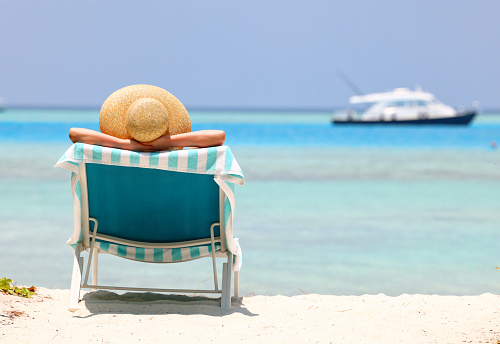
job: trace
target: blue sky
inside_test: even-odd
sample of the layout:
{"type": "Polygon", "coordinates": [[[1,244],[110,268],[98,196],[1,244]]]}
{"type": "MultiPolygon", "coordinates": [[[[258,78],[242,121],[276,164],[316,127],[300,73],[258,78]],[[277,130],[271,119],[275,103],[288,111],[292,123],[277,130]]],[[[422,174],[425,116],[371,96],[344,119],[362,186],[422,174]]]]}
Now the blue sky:
{"type": "Polygon", "coordinates": [[[479,101],[481,108],[500,108],[500,2],[496,0],[480,1],[374,1],[364,0],[342,1],[259,1],[116,1],[90,1],[2,1],[0,5],[2,38],[0,54],[0,96],[7,98],[10,105],[45,106],[99,107],[109,94],[124,86],[141,83],[156,85],[170,91],[189,108],[245,108],[326,109],[347,106],[352,92],[337,75],[338,70],[347,75],[366,93],[388,90],[397,87],[414,87],[419,85],[452,106],[470,106],[473,101],[479,101]]]}

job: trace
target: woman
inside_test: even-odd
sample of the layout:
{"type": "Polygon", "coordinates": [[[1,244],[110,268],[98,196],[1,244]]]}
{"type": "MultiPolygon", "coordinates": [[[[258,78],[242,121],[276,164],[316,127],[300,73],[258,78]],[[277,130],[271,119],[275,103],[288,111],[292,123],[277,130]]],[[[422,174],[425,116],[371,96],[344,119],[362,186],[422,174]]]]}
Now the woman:
{"type": "Polygon", "coordinates": [[[146,152],[168,150],[174,147],[193,147],[202,148],[206,147],[219,146],[223,144],[225,140],[225,132],[218,130],[205,130],[185,133],[174,135],[164,135],[157,139],[150,142],[140,142],[130,139],[121,139],[89,129],[81,128],[71,128],[69,132],[69,137],[74,144],[78,142],[121,149],[146,152]]]}

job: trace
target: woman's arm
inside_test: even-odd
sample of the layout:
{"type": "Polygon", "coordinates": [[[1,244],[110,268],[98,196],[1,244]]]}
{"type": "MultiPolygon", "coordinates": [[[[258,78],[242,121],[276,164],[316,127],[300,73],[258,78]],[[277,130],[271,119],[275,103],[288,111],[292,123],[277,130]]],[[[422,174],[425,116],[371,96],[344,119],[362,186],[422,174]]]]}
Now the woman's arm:
{"type": "Polygon", "coordinates": [[[80,142],[90,144],[98,145],[106,147],[118,148],[127,150],[138,151],[153,151],[157,149],[149,145],[145,145],[133,140],[125,139],[121,139],[105,134],[93,130],[82,128],[71,128],[69,132],[69,136],[70,140],[74,143],[80,142]]]}
{"type": "Polygon", "coordinates": [[[224,145],[225,139],[225,132],[218,130],[201,130],[203,131],[198,131],[174,135],[170,136],[166,135],[145,144],[153,146],[157,150],[168,150],[172,147],[196,147],[201,148],[224,145]]]}
{"type": "Polygon", "coordinates": [[[174,147],[198,147],[202,148],[206,147],[219,146],[223,144],[225,140],[225,135],[224,131],[216,130],[205,130],[180,134],[171,136],[167,135],[161,137],[153,141],[145,143],[141,143],[134,140],[126,139],[121,139],[89,129],[81,128],[71,128],[69,132],[69,137],[73,143],[79,142],[98,145],[108,147],[137,151],[151,151],[168,150],[174,147]]]}

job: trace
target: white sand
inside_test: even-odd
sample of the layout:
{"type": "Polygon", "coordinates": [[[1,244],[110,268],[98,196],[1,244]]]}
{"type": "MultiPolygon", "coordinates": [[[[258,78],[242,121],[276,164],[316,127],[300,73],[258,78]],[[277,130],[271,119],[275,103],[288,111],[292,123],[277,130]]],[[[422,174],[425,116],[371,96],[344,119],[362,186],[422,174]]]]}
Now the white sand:
{"type": "Polygon", "coordinates": [[[36,295],[30,299],[0,294],[0,343],[144,343],[181,341],[185,343],[197,342],[248,343],[493,343],[500,341],[500,296],[489,294],[469,296],[402,295],[394,298],[383,295],[346,296],[302,295],[292,297],[276,296],[253,296],[233,301],[233,309],[224,313],[219,306],[220,300],[198,297],[186,297],[131,293],[120,296],[113,293],[101,291],[85,294],[81,309],[73,313],[67,311],[68,290],[51,290],[39,288],[36,295]]]}

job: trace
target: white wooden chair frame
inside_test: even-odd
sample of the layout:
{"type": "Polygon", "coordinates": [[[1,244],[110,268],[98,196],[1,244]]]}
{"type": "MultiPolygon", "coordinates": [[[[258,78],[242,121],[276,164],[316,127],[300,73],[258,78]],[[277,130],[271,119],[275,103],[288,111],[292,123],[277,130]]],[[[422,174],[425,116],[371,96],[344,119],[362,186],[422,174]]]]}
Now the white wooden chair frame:
{"type": "MultiPolygon", "coordinates": [[[[153,243],[132,241],[105,235],[98,233],[98,220],[89,217],[88,195],[86,169],[85,163],[79,163],[80,184],[81,192],[81,220],[82,242],[77,244],[74,251],[74,260],[71,284],[69,307],[69,311],[75,311],[79,309],[80,293],[81,288],[97,290],[97,289],[164,292],[169,293],[210,293],[221,294],[221,309],[226,310],[231,309],[231,286],[233,263],[233,255],[226,247],[224,220],[224,192],[219,188],[219,222],[211,224],[211,238],[173,243],[153,243]],[[149,249],[160,249],[186,247],[211,244],[214,281],[214,289],[203,290],[126,287],[97,285],[98,269],[98,253],[107,253],[95,247],[96,239],[105,240],[112,243],[149,249]],[[217,257],[227,258],[227,262],[223,263],[222,276],[222,286],[220,290],[218,284],[216,261],[217,257]],[[90,248],[84,279],[82,284],[84,259],[81,255],[83,247],[90,248]],[[220,226],[220,236],[214,237],[214,226],[220,226]],[[91,267],[92,265],[92,284],[87,283],[91,267]],[[215,252],[215,242],[220,243],[220,250],[215,252]],[[90,221],[94,222],[94,232],[90,231],[90,221]]],[[[239,272],[234,270],[234,296],[239,298],[239,272]]],[[[208,257],[200,257],[196,259],[208,257]]]]}

